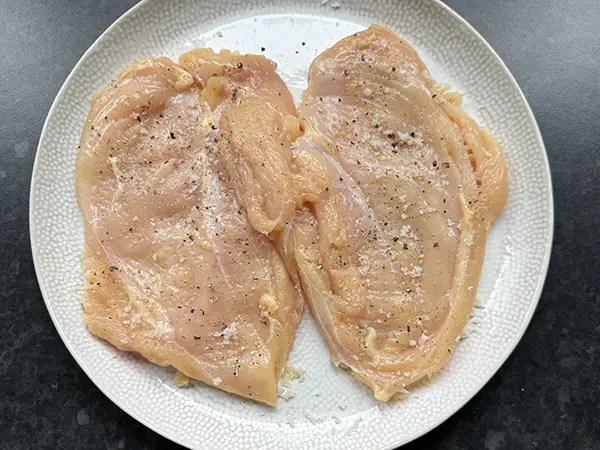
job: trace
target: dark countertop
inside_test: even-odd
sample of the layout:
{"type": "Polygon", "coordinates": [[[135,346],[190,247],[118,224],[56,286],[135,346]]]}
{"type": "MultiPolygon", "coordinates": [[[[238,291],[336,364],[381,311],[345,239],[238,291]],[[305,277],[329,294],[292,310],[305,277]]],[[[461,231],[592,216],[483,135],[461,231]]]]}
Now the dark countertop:
{"type": "MultiPolygon", "coordinates": [[[[447,0],[448,4],[471,23],[494,47],[517,79],[533,109],[545,140],[554,180],[556,218],[555,241],[547,283],[529,329],[508,361],[474,399],[442,425],[405,449],[600,449],[600,341],[600,127],[598,85],[600,78],[600,4],[597,0],[510,0],[447,0]]],[[[52,101],[67,75],[86,49],[116,18],[137,1],[83,0],[0,0],[0,138],[0,296],[3,302],[0,311],[0,449],[167,449],[180,448],[136,422],[112,403],[91,382],[68,353],[51,322],[38,289],[30,252],[28,222],[28,199],[31,170],[40,132],[52,101]]]]}

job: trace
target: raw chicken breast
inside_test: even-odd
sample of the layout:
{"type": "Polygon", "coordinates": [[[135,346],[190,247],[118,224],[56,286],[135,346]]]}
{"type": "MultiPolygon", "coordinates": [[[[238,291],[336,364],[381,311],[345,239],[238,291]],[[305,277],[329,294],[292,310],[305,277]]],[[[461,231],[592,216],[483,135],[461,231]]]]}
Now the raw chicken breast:
{"type": "MultiPolygon", "coordinates": [[[[239,173],[230,172],[231,164],[219,153],[220,143],[230,131],[219,129],[219,111],[212,112],[206,100],[211,94],[196,85],[191,74],[167,58],[145,59],[126,69],[111,86],[95,96],[84,128],[77,164],[77,195],[85,217],[85,248],[84,265],[88,285],[84,301],[85,321],[91,331],[122,350],[137,352],[156,364],[173,366],[185,375],[221,389],[273,405],[277,396],[277,383],[290,348],[303,305],[299,292],[287,272],[285,264],[268,238],[251,227],[252,220],[265,224],[261,231],[276,228],[285,206],[261,203],[260,194],[239,189],[239,173]],[[247,203],[258,211],[249,219],[244,210],[247,203]]],[[[275,83],[274,65],[261,57],[260,71],[240,66],[235,73],[241,77],[252,76],[256,83],[275,83]]],[[[280,83],[275,87],[283,98],[276,105],[267,98],[254,104],[255,112],[268,114],[292,103],[289,91],[280,83]]],[[[280,173],[268,164],[259,175],[283,186],[280,173]]],[[[246,130],[258,139],[260,130],[246,130]]],[[[255,85],[245,87],[252,94],[255,85]]]]}
{"type": "Polygon", "coordinates": [[[320,196],[296,215],[293,238],[301,281],[312,311],[330,347],[333,361],[352,370],[354,376],[373,390],[377,399],[387,401],[392,395],[440,369],[447,362],[474,305],[488,228],[503,208],[507,198],[507,173],[501,149],[460,107],[460,97],[437,85],[412,47],[385,28],[374,26],[343,40],[319,56],[311,65],[308,86],[300,112],[307,132],[297,141],[294,162],[305,191],[320,192],[320,196]]]}

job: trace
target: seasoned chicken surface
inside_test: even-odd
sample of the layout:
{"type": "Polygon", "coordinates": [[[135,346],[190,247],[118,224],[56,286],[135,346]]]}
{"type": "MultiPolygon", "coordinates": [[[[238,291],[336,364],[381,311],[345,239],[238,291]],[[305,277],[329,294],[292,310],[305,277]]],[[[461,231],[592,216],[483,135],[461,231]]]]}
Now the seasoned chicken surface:
{"type": "Polygon", "coordinates": [[[77,163],[77,194],[85,219],[84,267],[88,284],[84,301],[85,321],[91,331],[122,350],[137,352],[156,364],[175,367],[181,374],[176,383],[192,377],[223,390],[273,405],[277,399],[277,385],[304,305],[297,279],[331,350],[332,359],[373,390],[376,398],[385,401],[445,365],[474,305],[488,228],[506,204],[507,172],[500,146],[461,109],[461,96],[436,83],[412,47],[385,28],[374,26],[339,42],[314,60],[299,115],[274,63],[261,56],[197,49],[180,56],[178,65],[167,58],[144,59],[131,66],[94,98],[84,128],[77,163]]]}
{"type": "Polygon", "coordinates": [[[346,38],[319,56],[310,67],[308,87],[299,113],[307,131],[295,144],[294,165],[305,192],[312,192],[306,208],[298,212],[293,229],[293,244],[301,282],[312,311],[328,343],[333,361],[350,369],[355,377],[373,390],[376,398],[385,401],[398,392],[406,392],[406,387],[437,371],[447,362],[474,305],[489,225],[504,208],[507,194],[507,173],[500,146],[460,108],[460,97],[435,83],[414,49],[385,28],[375,26],[346,38]]]}
{"type": "Polygon", "coordinates": [[[293,211],[293,198],[272,203],[266,192],[272,189],[289,190],[289,173],[279,169],[287,157],[276,147],[292,138],[274,125],[268,131],[254,129],[238,110],[240,98],[252,97],[252,113],[270,118],[295,113],[290,94],[274,71],[276,65],[262,57],[204,53],[220,72],[219,81],[205,83],[167,58],[145,59],[126,69],[114,83],[95,97],[84,127],[77,163],[77,194],[85,219],[85,245],[84,266],[88,283],[84,301],[85,321],[91,331],[122,350],[135,351],[158,365],[173,366],[185,375],[224,390],[273,405],[277,395],[277,382],[287,357],[302,308],[301,297],[273,243],[263,234],[278,228],[293,211]],[[250,148],[232,145],[245,135],[269,141],[269,145],[250,148]],[[224,140],[233,143],[226,156],[220,154],[224,140]],[[243,95],[228,89],[234,79],[243,95]],[[255,159],[266,162],[257,172],[255,159]],[[276,95],[264,95],[270,85],[276,95]]]}
{"type": "Polygon", "coordinates": [[[291,143],[300,133],[295,105],[286,85],[275,72],[276,64],[261,56],[248,55],[241,57],[225,50],[216,55],[209,49],[195,49],[179,57],[180,64],[192,74],[199,85],[204,86],[203,96],[213,108],[220,111],[219,127],[222,138],[219,145],[219,156],[236,182],[236,191],[253,227],[260,232],[266,234],[281,231],[294,214],[296,197],[291,169],[291,143]]]}

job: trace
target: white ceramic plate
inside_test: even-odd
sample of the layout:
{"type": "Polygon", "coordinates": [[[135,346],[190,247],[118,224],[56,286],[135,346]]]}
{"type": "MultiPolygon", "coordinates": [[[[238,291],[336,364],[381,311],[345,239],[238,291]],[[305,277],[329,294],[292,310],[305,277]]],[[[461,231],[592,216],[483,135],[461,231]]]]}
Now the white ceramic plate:
{"type": "Polygon", "coordinates": [[[337,0],[300,0],[144,1],[115,22],[85,54],[62,87],[47,118],[36,157],[31,190],[30,221],[32,247],[37,275],[46,304],[60,335],[78,363],[102,391],[126,412],[166,437],[191,448],[307,448],[338,449],[391,448],[410,441],[441,423],[469,400],[501,366],[523,334],[536,307],[548,265],[553,225],[551,185],[545,150],[535,120],[513,77],[487,43],[463,19],[435,0],[337,0]],[[381,404],[347,373],[330,364],[326,346],[309,314],[305,313],[289,360],[307,369],[306,379],[295,386],[296,396],[271,408],[238,398],[198,383],[183,390],[172,384],[173,372],[120,352],[89,334],[82,321],[81,300],[84,294],[81,263],[83,239],[82,217],[74,193],[74,168],[80,131],[92,95],[104,87],[124,66],[142,56],[163,54],[174,58],[193,47],[226,48],[264,54],[279,63],[279,71],[297,99],[306,82],[307,68],[314,57],[336,41],[373,23],[387,25],[414,45],[430,68],[436,80],[450,83],[465,96],[466,109],[503,143],[510,174],[510,193],[507,208],[491,230],[479,291],[480,303],[449,365],[406,398],[381,404]]]}

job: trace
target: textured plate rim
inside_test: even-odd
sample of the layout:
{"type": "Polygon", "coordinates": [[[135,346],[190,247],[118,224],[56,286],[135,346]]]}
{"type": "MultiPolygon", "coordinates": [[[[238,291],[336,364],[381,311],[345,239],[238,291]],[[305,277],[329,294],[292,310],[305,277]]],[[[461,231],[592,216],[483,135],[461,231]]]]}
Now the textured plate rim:
{"type": "MultiPolygon", "coordinates": [[[[456,405],[429,427],[408,435],[404,439],[381,448],[381,450],[390,450],[408,443],[428,433],[446,421],[469,402],[490,380],[506,362],[522,338],[530,323],[538,304],[547,275],[553,242],[554,224],[554,207],[552,181],[547,153],[540,130],[532,110],[518,83],[503,61],[491,46],[472,25],[451,8],[440,0],[428,0],[443,9],[464,26],[468,32],[480,41],[500,66],[515,89],[525,108],[528,117],[534,129],[536,141],[543,154],[544,168],[548,183],[548,226],[546,237],[547,244],[541,264],[541,269],[530,306],[523,320],[521,327],[502,356],[496,368],[487,375],[481,385],[469,392],[465,401],[456,405]]],[[[71,71],[59,90],[48,112],[40,137],[33,166],[29,202],[29,220],[30,242],[35,273],[43,299],[51,319],[61,339],[73,358],[88,377],[100,391],[125,413],[156,433],[186,448],[191,448],[177,436],[160,429],[158,425],[150,423],[131,410],[98,383],[94,374],[77,355],[59,325],[53,309],[47,299],[46,290],[42,280],[41,273],[36,262],[38,254],[36,236],[32,233],[34,228],[32,211],[34,210],[35,200],[31,194],[34,190],[39,163],[39,154],[49,127],[50,120],[70,81],[103,39],[116,27],[129,16],[145,5],[146,1],[142,0],[121,15],[97,38],[81,57],[71,71]]]]}

